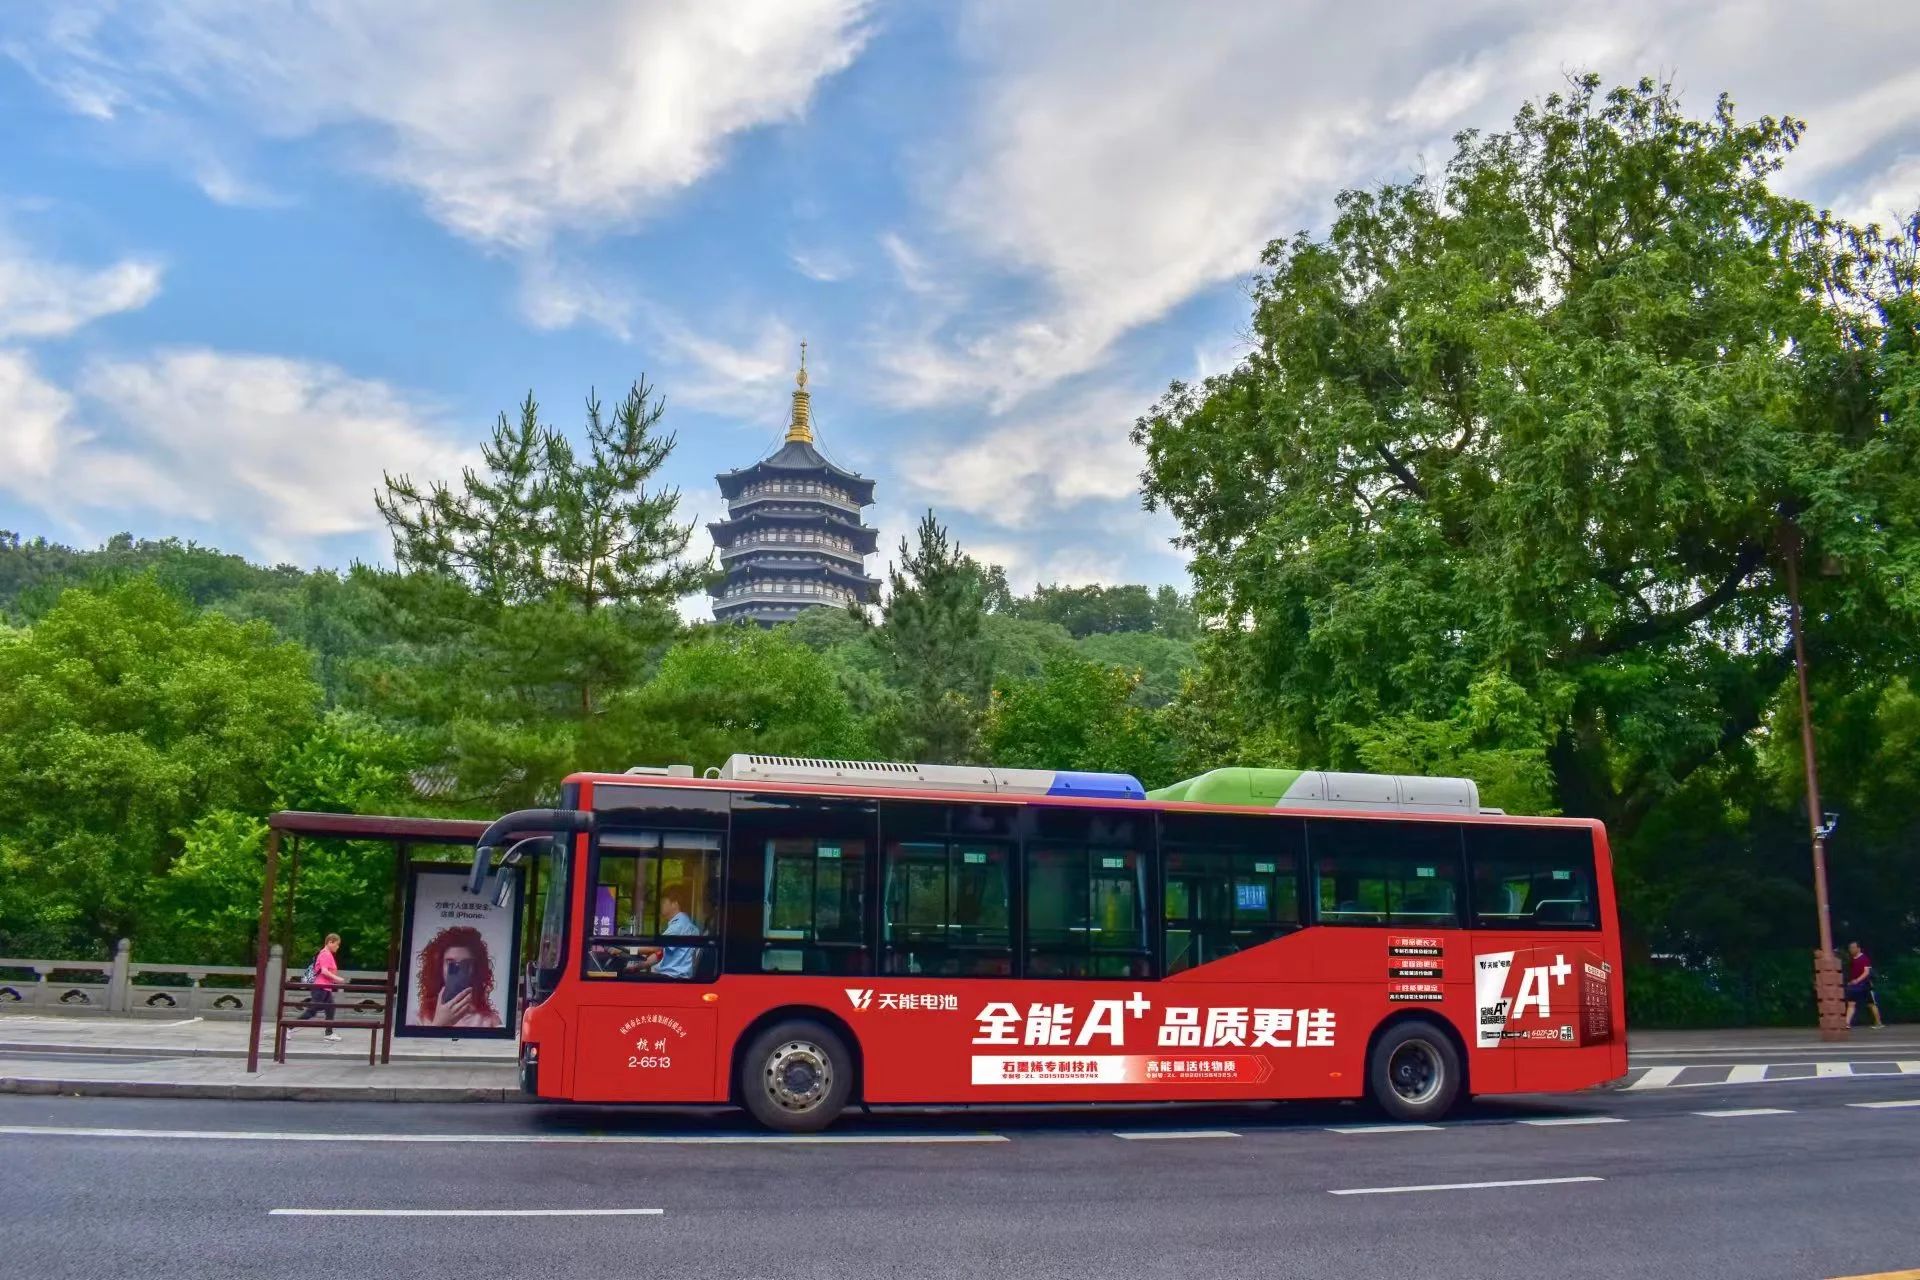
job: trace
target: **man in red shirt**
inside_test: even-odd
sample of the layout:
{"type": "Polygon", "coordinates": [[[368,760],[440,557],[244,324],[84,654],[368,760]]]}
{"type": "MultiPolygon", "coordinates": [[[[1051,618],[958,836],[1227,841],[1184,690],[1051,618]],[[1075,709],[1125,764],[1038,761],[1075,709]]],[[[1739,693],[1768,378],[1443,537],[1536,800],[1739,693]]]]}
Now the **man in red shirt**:
{"type": "Polygon", "coordinates": [[[1847,1025],[1851,1028],[1857,1004],[1866,1003],[1871,1010],[1875,1029],[1883,1029],[1883,1023],[1872,985],[1872,966],[1870,958],[1858,942],[1848,943],[1848,965],[1845,992],[1847,1025]]]}

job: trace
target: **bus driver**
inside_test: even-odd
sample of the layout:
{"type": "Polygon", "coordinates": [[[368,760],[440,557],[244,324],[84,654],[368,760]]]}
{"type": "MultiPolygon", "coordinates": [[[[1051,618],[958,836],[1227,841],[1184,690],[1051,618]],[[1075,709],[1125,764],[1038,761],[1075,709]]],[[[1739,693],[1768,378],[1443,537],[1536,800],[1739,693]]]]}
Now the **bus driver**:
{"type": "MultiPolygon", "coordinates": [[[[654,974],[681,979],[693,978],[696,949],[692,947],[641,948],[641,966],[654,974]]],[[[683,908],[687,898],[685,886],[676,883],[665,886],[660,892],[659,914],[668,920],[661,932],[665,936],[698,936],[703,932],[683,908]]]]}

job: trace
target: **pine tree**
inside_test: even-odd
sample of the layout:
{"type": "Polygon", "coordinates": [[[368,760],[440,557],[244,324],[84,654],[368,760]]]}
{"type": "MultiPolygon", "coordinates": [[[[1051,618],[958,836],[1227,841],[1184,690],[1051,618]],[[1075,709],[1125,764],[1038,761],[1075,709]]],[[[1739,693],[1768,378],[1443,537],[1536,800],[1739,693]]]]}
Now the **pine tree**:
{"type": "Polygon", "coordinates": [[[915,548],[901,540],[899,564],[889,569],[890,591],[873,637],[883,656],[890,682],[902,693],[896,737],[906,757],[930,763],[957,763],[976,758],[991,676],[990,654],[983,632],[984,602],[981,574],[929,510],[918,526],[915,548]]]}

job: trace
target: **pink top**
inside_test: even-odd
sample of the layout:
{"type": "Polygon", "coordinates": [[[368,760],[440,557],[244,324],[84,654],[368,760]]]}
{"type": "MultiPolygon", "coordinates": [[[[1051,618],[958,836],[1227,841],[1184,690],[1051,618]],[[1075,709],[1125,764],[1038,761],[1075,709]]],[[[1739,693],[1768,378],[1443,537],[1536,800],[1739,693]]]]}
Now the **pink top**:
{"type": "Polygon", "coordinates": [[[333,952],[324,946],[317,954],[314,964],[316,985],[333,986],[343,985],[344,980],[339,976],[337,964],[333,952]]]}

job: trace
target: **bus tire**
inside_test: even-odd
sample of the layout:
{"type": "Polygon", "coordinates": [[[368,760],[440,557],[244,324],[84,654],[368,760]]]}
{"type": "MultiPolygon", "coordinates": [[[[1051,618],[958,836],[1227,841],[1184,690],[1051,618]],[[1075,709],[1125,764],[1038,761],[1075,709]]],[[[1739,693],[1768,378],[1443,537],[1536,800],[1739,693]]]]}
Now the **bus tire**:
{"type": "Polygon", "coordinates": [[[1393,1119],[1404,1122],[1428,1122],[1445,1116],[1459,1099],[1464,1076],[1460,1057],[1449,1036],[1438,1025],[1425,1019],[1413,1019],[1396,1024],[1381,1035],[1370,1053],[1367,1070],[1368,1094],[1393,1119]]]}
{"type": "Polygon", "coordinates": [[[854,1059],[840,1035],[816,1021],[797,1019],[777,1023],[756,1036],[742,1057],[739,1083],[741,1100],[754,1118],[766,1127],[785,1132],[814,1132],[825,1128],[837,1118],[851,1095],[854,1059]]]}

